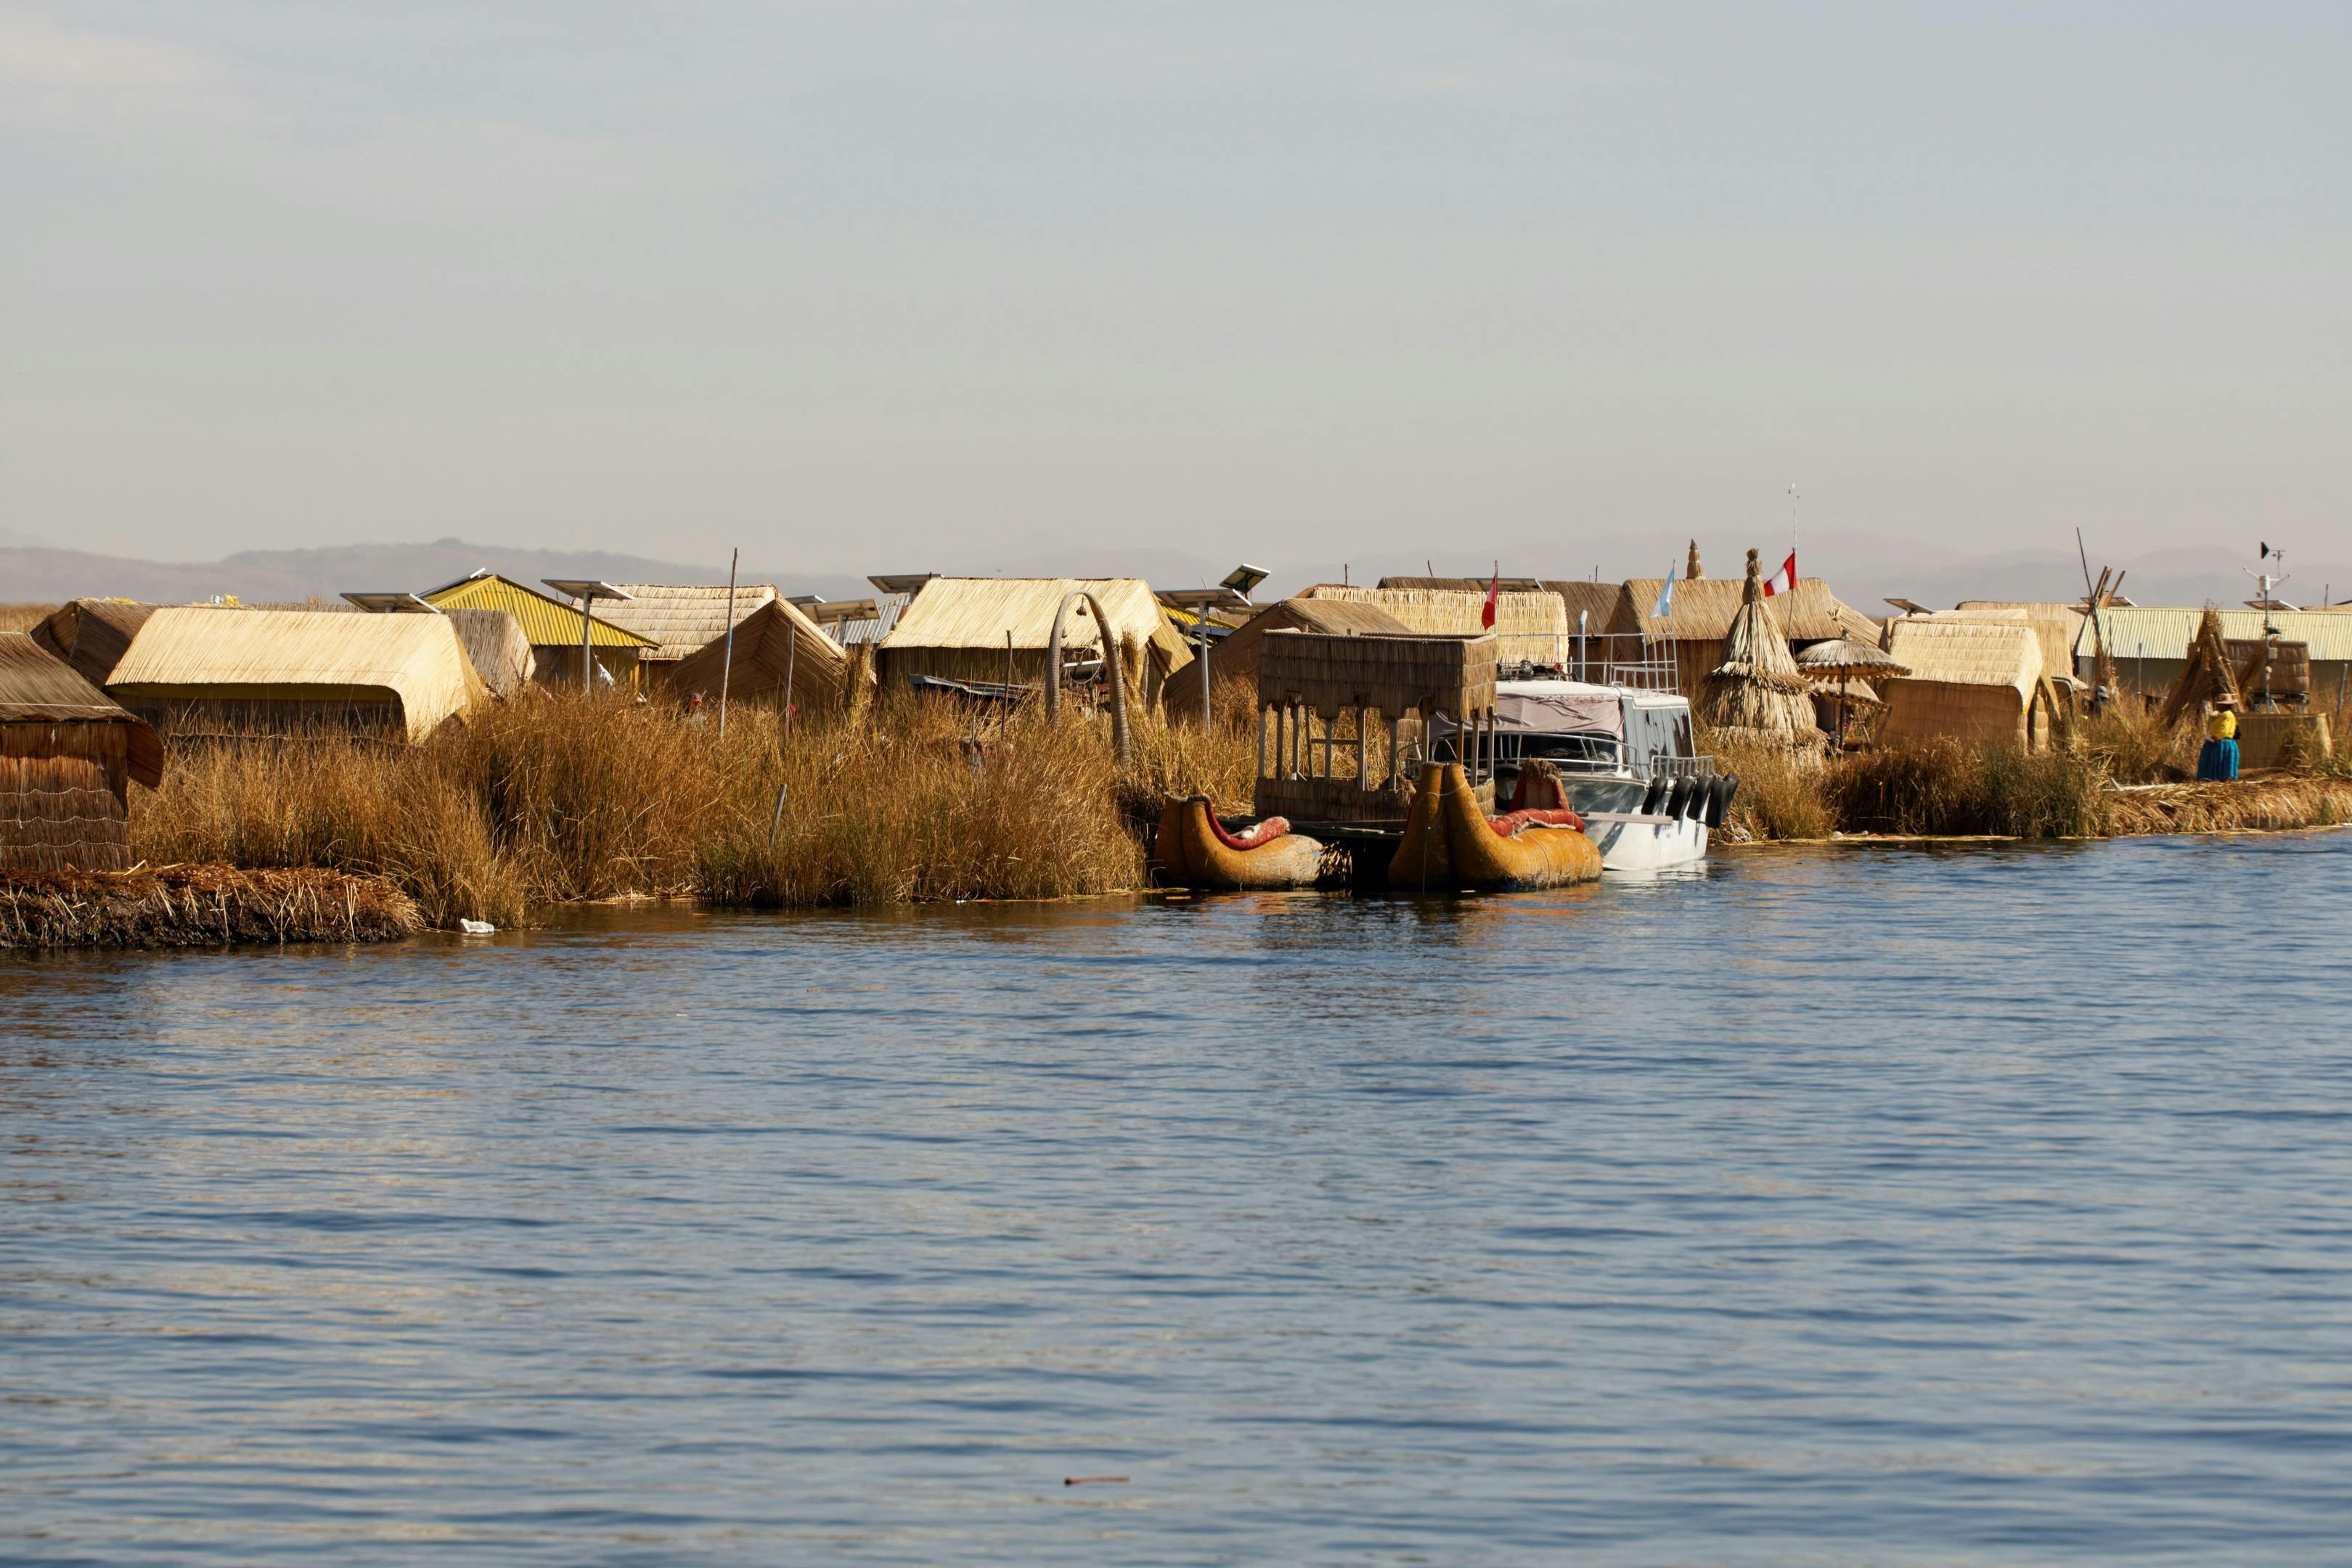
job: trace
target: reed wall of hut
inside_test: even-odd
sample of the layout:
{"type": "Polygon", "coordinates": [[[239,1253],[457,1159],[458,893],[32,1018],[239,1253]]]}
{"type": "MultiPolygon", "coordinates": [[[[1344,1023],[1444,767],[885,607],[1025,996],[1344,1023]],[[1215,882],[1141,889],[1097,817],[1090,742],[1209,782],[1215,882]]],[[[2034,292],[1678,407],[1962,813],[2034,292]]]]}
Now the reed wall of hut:
{"type": "MultiPolygon", "coordinates": [[[[1377,634],[1405,635],[1412,629],[1380,606],[1337,600],[1289,598],[1264,607],[1210,647],[1210,679],[1220,684],[1230,678],[1257,679],[1265,637],[1276,630],[1297,630],[1330,635],[1377,634]]],[[[1170,684],[1162,704],[1171,712],[1198,716],[1201,699],[1201,674],[1194,669],[1182,680],[1170,684]]]]}
{"type": "Polygon", "coordinates": [[[488,699],[488,689],[468,660],[454,625],[446,616],[166,607],[148,617],[116,670],[109,693],[174,743],[207,739],[254,739],[340,732],[397,741],[417,741],[488,699]]]}
{"type": "Polygon", "coordinates": [[[1910,673],[1885,680],[1879,688],[1886,704],[1878,730],[1879,742],[1889,745],[1948,738],[1969,745],[1994,744],[2037,751],[2048,742],[2058,715],[2054,696],[2042,673],[2040,638],[2025,623],[1915,616],[1890,623],[1887,652],[1910,673]]]}
{"type": "Polygon", "coordinates": [[[129,868],[128,786],[133,781],[153,787],[161,783],[161,747],[153,731],[26,634],[0,634],[0,872],[121,870],[129,868]]]}
{"type": "MultiPolygon", "coordinates": [[[[1045,677],[1045,656],[1055,616],[1067,595],[1082,590],[1094,595],[1110,623],[1131,699],[1148,705],[1159,703],[1168,683],[1193,657],[1141,579],[931,578],[923,583],[877,648],[877,673],[884,686],[904,686],[914,674],[961,681],[1039,684],[1045,677]]],[[[1081,599],[1063,622],[1065,660],[1100,652],[1103,634],[1081,599]]]]}
{"type": "Polygon", "coordinates": [[[708,710],[715,712],[723,687],[730,708],[737,704],[778,708],[784,702],[788,677],[793,705],[803,713],[835,711],[851,694],[852,663],[844,648],[788,599],[773,598],[735,627],[731,655],[724,634],[668,668],[660,678],[671,696],[682,700],[699,691],[708,710]]]}

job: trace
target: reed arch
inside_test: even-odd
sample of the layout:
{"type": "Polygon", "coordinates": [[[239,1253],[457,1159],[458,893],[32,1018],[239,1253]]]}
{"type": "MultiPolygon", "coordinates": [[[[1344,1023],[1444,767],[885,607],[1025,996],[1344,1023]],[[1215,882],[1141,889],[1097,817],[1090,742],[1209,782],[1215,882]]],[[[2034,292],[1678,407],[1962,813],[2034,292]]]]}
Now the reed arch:
{"type": "Polygon", "coordinates": [[[1131,765],[1131,744],[1126,704],[1126,691],[1121,650],[1099,604],[1091,592],[1078,588],[1065,595],[1055,613],[1047,645],[1044,687],[1046,715],[1049,721],[1058,718],[1061,683],[1061,655],[1064,623],[1073,603],[1083,599],[1095,619],[1105,658],[1105,674],[1112,693],[1112,721],[1114,752],[1118,763],[1123,771],[1131,765]]]}

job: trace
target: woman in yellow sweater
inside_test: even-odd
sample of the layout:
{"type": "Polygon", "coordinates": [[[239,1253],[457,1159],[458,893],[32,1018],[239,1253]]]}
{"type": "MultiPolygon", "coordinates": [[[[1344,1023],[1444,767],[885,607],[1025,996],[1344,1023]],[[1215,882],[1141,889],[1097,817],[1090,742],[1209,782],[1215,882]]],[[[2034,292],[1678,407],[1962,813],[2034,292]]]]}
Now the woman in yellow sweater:
{"type": "Polygon", "coordinates": [[[2240,755],[2236,739],[2237,715],[2229,699],[2223,697],[2207,722],[2208,738],[2200,749],[2198,764],[2198,778],[2201,781],[2231,782],[2239,777],[2240,755]]]}

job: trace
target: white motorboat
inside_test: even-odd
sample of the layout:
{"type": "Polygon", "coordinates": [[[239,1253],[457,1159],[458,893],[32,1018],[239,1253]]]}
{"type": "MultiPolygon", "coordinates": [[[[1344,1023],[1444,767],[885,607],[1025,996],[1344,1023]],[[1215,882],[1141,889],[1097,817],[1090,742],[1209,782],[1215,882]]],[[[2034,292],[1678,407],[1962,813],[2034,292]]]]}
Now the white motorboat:
{"type": "Polygon", "coordinates": [[[1705,858],[1711,831],[1720,826],[1738,781],[1717,775],[1710,758],[1695,753],[1690,705],[1678,693],[1640,686],[1587,682],[1540,675],[1497,681],[1493,723],[1496,801],[1512,801],[1523,763],[1542,758],[1556,773],[1570,806],[1584,817],[1589,834],[1602,852],[1604,871],[1643,871],[1692,864],[1705,858]]]}

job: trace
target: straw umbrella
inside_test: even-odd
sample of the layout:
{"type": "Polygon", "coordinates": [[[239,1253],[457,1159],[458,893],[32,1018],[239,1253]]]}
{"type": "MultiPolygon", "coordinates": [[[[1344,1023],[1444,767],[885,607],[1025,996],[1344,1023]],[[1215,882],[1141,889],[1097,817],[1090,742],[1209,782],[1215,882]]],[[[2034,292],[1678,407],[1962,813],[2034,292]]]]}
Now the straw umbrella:
{"type": "Polygon", "coordinates": [[[1839,687],[1836,740],[1843,744],[1850,681],[1859,679],[1895,679],[1910,673],[1907,668],[1876,647],[1848,638],[1838,638],[1811,645],[1796,654],[1794,661],[1800,671],[1810,679],[1825,682],[1834,676],[1839,687]]]}

